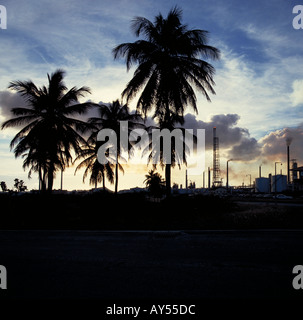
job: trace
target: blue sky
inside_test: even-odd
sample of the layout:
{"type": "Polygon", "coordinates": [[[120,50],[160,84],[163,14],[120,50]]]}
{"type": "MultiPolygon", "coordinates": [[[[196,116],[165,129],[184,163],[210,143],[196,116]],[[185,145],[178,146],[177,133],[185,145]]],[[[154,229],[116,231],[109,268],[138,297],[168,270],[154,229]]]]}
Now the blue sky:
{"type": "MultiPolygon", "coordinates": [[[[156,1],[144,0],[56,1],[38,1],[4,0],[0,2],[7,8],[7,30],[0,30],[0,122],[7,120],[9,109],[16,98],[7,93],[7,87],[10,81],[31,79],[39,85],[46,84],[46,74],[51,73],[59,67],[67,71],[66,82],[69,87],[88,85],[92,90],[92,94],[86,97],[96,102],[108,102],[118,98],[132,75],[133,68],[128,74],[123,61],[114,61],[111,51],[117,44],[136,40],[130,29],[130,21],[135,16],[143,16],[151,20],[160,12],[165,16],[172,7],[177,5],[183,9],[183,22],[191,28],[208,30],[210,44],[221,49],[222,59],[212,64],[216,67],[216,93],[210,104],[198,93],[198,104],[199,114],[191,118],[192,124],[198,126],[211,127],[214,123],[213,119],[220,119],[222,125],[218,129],[218,134],[222,133],[221,154],[223,175],[224,177],[224,161],[238,152],[243,160],[238,164],[234,174],[234,180],[240,183],[243,178],[242,172],[251,171],[253,176],[258,173],[257,164],[264,163],[266,174],[272,171],[272,161],[285,161],[284,149],[286,134],[293,136],[293,157],[303,161],[302,146],[303,100],[303,29],[296,30],[291,26],[294,15],[291,9],[301,1],[270,0],[266,1],[237,0],[227,1],[222,0],[156,1]],[[253,156],[246,152],[251,149],[253,156]]],[[[14,177],[22,177],[31,187],[36,185],[35,179],[28,181],[22,169],[22,160],[15,160],[13,155],[9,150],[9,142],[16,131],[12,130],[0,131],[0,180],[7,180],[10,186],[14,177]]],[[[129,169],[121,183],[121,187],[141,185],[144,178],[144,170],[133,171],[129,169]],[[130,175],[132,180],[135,185],[130,184],[130,175]]],[[[81,183],[81,176],[75,178],[71,172],[66,181],[68,188],[89,188],[81,183]]],[[[183,173],[176,173],[176,182],[183,183],[183,173]]],[[[211,153],[206,158],[207,165],[211,165],[211,153]]]]}

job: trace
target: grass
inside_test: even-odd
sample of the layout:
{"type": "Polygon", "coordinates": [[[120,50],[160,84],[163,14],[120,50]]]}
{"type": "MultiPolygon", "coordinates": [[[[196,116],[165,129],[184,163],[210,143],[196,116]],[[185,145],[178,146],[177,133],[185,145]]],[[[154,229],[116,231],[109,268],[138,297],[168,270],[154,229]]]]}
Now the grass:
{"type": "Polygon", "coordinates": [[[254,206],[254,204],[238,205],[230,199],[197,195],[192,197],[184,195],[166,199],[159,203],[148,201],[144,194],[125,194],[117,195],[105,193],[85,194],[27,194],[19,195],[0,193],[1,208],[0,219],[0,229],[83,229],[106,230],[179,230],[220,229],[282,228],[303,228],[303,216],[300,212],[300,208],[287,209],[282,207],[276,207],[272,204],[254,206]]]}

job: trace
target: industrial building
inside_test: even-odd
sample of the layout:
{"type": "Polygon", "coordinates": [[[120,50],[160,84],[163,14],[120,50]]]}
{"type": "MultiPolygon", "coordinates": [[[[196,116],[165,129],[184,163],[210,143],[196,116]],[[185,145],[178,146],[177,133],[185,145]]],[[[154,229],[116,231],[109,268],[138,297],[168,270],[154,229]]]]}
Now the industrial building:
{"type": "Polygon", "coordinates": [[[291,190],[296,191],[303,191],[303,166],[298,167],[296,160],[293,160],[292,169],[289,170],[292,172],[291,190]]]}
{"type": "Polygon", "coordinates": [[[259,193],[279,193],[283,192],[287,190],[292,191],[303,191],[303,166],[299,167],[298,166],[296,159],[291,160],[292,162],[292,168],[290,168],[290,143],[288,140],[287,145],[287,176],[282,174],[272,175],[270,174],[268,178],[264,177],[261,177],[261,167],[259,177],[255,179],[255,191],[259,193]]]}
{"type": "Polygon", "coordinates": [[[287,181],[287,177],[288,176],[279,174],[280,175],[275,175],[271,176],[271,192],[278,193],[285,191],[288,189],[287,181]]]}
{"type": "Polygon", "coordinates": [[[271,182],[270,178],[260,177],[255,179],[255,191],[259,193],[270,193],[271,189],[271,182]]]}
{"type": "MultiPolygon", "coordinates": [[[[275,166],[274,174],[269,174],[268,177],[262,177],[261,172],[261,164],[259,167],[259,177],[257,177],[252,185],[251,181],[252,175],[250,174],[245,175],[250,177],[250,182],[249,187],[243,185],[237,188],[229,185],[228,174],[228,166],[230,161],[241,161],[239,160],[231,159],[227,160],[226,171],[226,187],[222,189],[222,181],[220,169],[219,137],[217,135],[217,128],[213,126],[213,168],[208,167],[207,171],[203,172],[203,179],[202,190],[208,189],[222,190],[226,193],[242,192],[247,193],[253,193],[253,192],[266,194],[271,193],[282,193],[286,191],[303,191],[303,166],[298,166],[296,159],[290,160],[290,151],[291,139],[287,139],[286,143],[287,149],[286,153],[287,157],[287,175],[282,175],[282,170],[278,173],[278,166],[283,163],[278,161],[273,163],[275,166]],[[212,177],[212,183],[210,182],[212,177]]],[[[187,171],[186,169],[185,183],[186,189],[189,189],[187,171]]],[[[195,190],[195,185],[193,187],[195,190]]]]}

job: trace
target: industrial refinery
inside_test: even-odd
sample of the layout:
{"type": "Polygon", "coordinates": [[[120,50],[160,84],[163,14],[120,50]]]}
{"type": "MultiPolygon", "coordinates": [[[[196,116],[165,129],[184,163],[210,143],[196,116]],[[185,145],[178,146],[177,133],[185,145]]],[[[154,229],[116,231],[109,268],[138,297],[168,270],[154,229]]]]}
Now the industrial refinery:
{"type": "MultiPolygon", "coordinates": [[[[291,158],[291,139],[286,139],[286,148],[285,152],[287,165],[287,174],[283,174],[281,168],[283,163],[279,161],[273,162],[273,172],[266,176],[262,175],[262,165],[259,166],[258,170],[259,172],[258,177],[254,178],[249,172],[245,175],[250,179],[248,185],[231,185],[229,175],[229,164],[232,160],[235,164],[238,160],[234,159],[228,159],[226,162],[226,173],[220,170],[221,165],[220,161],[219,138],[217,134],[217,128],[213,126],[213,144],[212,148],[213,152],[213,157],[212,161],[213,167],[208,167],[204,173],[203,171],[202,184],[202,188],[195,188],[195,183],[189,183],[188,178],[187,169],[185,175],[185,189],[180,188],[178,193],[207,192],[212,192],[218,194],[222,194],[237,195],[242,193],[267,197],[288,198],[282,194],[295,194],[299,196],[303,194],[303,166],[299,166],[297,160],[291,158]],[[223,184],[223,180],[225,180],[225,184],[223,184]]],[[[175,187],[175,191],[179,188],[175,187]]]]}

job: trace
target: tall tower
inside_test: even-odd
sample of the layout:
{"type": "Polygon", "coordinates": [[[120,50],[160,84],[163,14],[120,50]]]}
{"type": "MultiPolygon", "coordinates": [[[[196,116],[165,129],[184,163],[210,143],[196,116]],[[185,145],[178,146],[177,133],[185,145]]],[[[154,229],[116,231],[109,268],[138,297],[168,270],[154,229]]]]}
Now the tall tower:
{"type": "Polygon", "coordinates": [[[216,135],[216,127],[214,127],[213,130],[213,187],[218,187],[222,186],[222,182],[220,178],[220,167],[219,148],[219,139],[216,135]]]}

